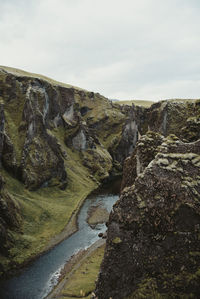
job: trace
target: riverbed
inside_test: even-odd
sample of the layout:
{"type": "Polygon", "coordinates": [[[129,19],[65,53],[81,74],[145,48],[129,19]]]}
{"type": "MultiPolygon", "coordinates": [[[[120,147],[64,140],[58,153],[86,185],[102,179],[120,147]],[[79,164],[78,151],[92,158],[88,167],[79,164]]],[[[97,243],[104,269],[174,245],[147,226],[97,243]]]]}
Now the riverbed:
{"type": "Polygon", "coordinates": [[[100,232],[105,232],[106,228],[105,224],[98,224],[93,228],[90,227],[87,222],[88,210],[93,206],[100,205],[105,208],[110,212],[114,203],[118,200],[118,195],[110,193],[112,192],[105,189],[97,194],[93,194],[87,198],[82,206],[77,219],[78,225],[78,231],[68,238],[40,257],[26,268],[22,273],[6,281],[0,282],[1,299],[41,299],[46,297],[57,283],[62,269],[71,256],[83,249],[87,249],[99,239],[98,234],[100,232]]]}

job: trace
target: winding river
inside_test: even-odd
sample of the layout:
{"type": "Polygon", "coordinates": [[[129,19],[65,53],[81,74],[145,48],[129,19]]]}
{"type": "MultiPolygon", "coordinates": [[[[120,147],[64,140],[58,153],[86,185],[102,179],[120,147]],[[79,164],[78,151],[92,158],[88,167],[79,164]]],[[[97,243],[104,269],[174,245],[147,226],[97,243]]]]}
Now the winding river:
{"type": "Polygon", "coordinates": [[[73,255],[82,249],[86,249],[89,247],[99,239],[98,234],[100,232],[104,232],[106,228],[105,224],[98,224],[93,230],[86,222],[88,210],[91,206],[100,205],[105,208],[110,212],[114,203],[118,200],[118,195],[112,193],[106,189],[97,195],[89,196],[85,201],[78,215],[78,231],[70,237],[63,241],[45,254],[39,257],[36,261],[31,264],[20,274],[6,281],[0,283],[1,299],[40,299],[45,298],[57,283],[60,272],[65,264],[70,258],[73,255]]]}

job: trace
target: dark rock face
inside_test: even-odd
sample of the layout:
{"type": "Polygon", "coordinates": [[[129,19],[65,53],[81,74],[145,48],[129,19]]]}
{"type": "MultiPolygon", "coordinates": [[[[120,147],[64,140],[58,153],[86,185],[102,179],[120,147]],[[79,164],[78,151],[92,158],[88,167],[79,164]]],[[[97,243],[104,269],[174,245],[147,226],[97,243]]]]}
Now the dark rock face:
{"type": "MultiPolygon", "coordinates": [[[[139,173],[134,183],[123,189],[119,200],[115,205],[109,219],[107,241],[105,253],[95,292],[98,299],[111,298],[158,298],[162,297],[171,298],[198,298],[200,291],[199,281],[200,277],[200,178],[200,141],[192,143],[184,143],[173,135],[165,139],[157,150],[157,154],[144,170],[139,173]]],[[[140,155],[142,142],[139,142],[135,152],[140,155]]],[[[163,137],[159,136],[154,140],[159,144],[163,137]]],[[[144,147],[150,136],[144,137],[144,147]]],[[[126,167],[123,172],[130,171],[126,167]]]]}
{"type": "Polygon", "coordinates": [[[125,187],[133,185],[134,182],[137,176],[138,175],[142,172],[155,157],[158,152],[158,147],[163,141],[163,136],[158,133],[148,131],[147,134],[142,136],[137,143],[137,146],[134,151],[132,155],[127,158],[124,162],[124,167],[123,178],[121,188],[122,191],[125,187]]]}
{"type": "MultiPolygon", "coordinates": [[[[24,183],[30,189],[36,189],[46,182],[53,178],[57,179],[61,186],[66,183],[66,172],[64,168],[64,162],[62,153],[56,140],[48,131],[58,112],[60,112],[59,101],[56,104],[52,103],[54,98],[59,95],[54,88],[47,84],[36,79],[30,80],[24,77],[23,81],[12,75],[2,72],[1,78],[2,99],[4,103],[3,107],[4,127],[2,123],[2,134],[1,138],[2,150],[2,164],[4,168],[15,176],[24,183]],[[7,84],[2,81],[5,80],[7,84]]],[[[62,105],[62,109],[69,104],[70,94],[68,95],[68,103],[62,105]]],[[[62,123],[61,117],[58,117],[56,124],[62,123]]]]}
{"type": "MultiPolygon", "coordinates": [[[[0,176],[0,212],[1,210],[0,217],[0,254],[6,254],[8,249],[12,246],[12,235],[9,231],[10,229],[16,231],[20,230],[21,218],[20,213],[20,209],[13,197],[12,197],[6,189],[4,180],[2,176],[0,176]]],[[[1,267],[0,270],[1,272],[1,267]]]]}
{"type": "Polygon", "coordinates": [[[122,132],[121,137],[117,144],[111,144],[109,148],[109,150],[113,158],[117,161],[122,164],[125,158],[132,154],[133,151],[138,140],[139,135],[143,134],[147,129],[147,118],[146,114],[147,110],[145,108],[132,105],[132,107],[126,106],[121,108],[123,112],[128,114],[129,116],[128,120],[125,122],[122,128],[122,132]]]}
{"type": "Polygon", "coordinates": [[[166,136],[170,134],[173,134],[187,142],[195,141],[199,139],[199,130],[200,104],[200,100],[192,101],[194,100],[171,100],[167,101],[164,101],[153,104],[148,110],[147,115],[148,129],[152,131],[158,132],[163,135],[166,136]]]}

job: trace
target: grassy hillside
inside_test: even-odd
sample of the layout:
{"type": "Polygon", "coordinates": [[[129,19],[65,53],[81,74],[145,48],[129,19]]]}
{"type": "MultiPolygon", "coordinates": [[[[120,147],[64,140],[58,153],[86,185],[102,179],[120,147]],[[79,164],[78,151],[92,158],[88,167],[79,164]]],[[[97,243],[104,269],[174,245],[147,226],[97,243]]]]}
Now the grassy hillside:
{"type": "Polygon", "coordinates": [[[154,102],[153,101],[139,100],[131,100],[129,101],[119,101],[115,102],[121,105],[128,105],[132,106],[130,105],[134,104],[138,106],[148,107],[146,108],[150,107],[154,102]]]}
{"type": "MultiPolygon", "coordinates": [[[[68,174],[68,188],[63,191],[56,187],[55,186],[43,188],[33,192],[26,189],[23,184],[8,174],[5,170],[0,170],[5,180],[7,189],[19,204],[21,208],[21,212],[24,220],[22,229],[23,233],[11,232],[15,240],[15,246],[11,248],[9,252],[10,256],[8,259],[0,255],[0,261],[3,265],[5,269],[15,268],[39,254],[48,247],[48,241],[50,246],[53,245],[52,238],[61,233],[61,238],[65,237],[76,230],[76,220],[72,218],[72,222],[68,230],[62,234],[63,230],[71,218],[78,210],[82,201],[86,198],[89,193],[98,186],[97,182],[93,181],[90,176],[88,169],[82,166],[80,159],[77,154],[72,152],[66,148],[68,154],[70,154],[70,158],[67,162],[68,174]]],[[[57,237],[57,242],[60,240],[57,237]]]]}
{"type": "Polygon", "coordinates": [[[16,76],[25,77],[30,77],[44,80],[51,84],[55,86],[60,86],[68,88],[72,88],[72,87],[78,90],[85,90],[78,87],[76,87],[72,85],[57,81],[53,79],[43,75],[29,72],[19,69],[6,66],[1,66],[0,64],[0,69],[2,69],[16,76]]]}

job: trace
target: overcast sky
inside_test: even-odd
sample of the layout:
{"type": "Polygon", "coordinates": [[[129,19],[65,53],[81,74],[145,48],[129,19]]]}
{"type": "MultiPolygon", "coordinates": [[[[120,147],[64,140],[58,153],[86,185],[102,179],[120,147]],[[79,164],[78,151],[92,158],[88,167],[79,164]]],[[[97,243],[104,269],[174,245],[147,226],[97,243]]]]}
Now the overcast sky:
{"type": "Polygon", "coordinates": [[[110,98],[125,99],[143,99],[157,100],[169,98],[200,98],[200,0],[27,0],[0,0],[0,65],[4,65],[23,69],[27,71],[39,73],[67,83],[100,93],[110,98]]]}

